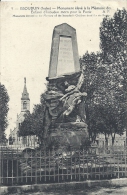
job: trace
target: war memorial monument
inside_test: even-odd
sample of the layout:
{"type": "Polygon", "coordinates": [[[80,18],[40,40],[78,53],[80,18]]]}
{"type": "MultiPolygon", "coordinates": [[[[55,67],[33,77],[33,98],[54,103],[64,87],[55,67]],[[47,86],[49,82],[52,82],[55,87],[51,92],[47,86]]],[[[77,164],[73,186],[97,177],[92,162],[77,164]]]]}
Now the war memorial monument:
{"type": "MultiPolygon", "coordinates": [[[[85,110],[85,101],[87,93],[82,90],[82,86],[84,81],[84,76],[83,71],[86,70],[80,69],[78,49],[76,33],[75,29],[66,23],[61,24],[57,26],[56,25],[53,31],[51,50],[50,57],[49,73],[46,79],[48,83],[47,84],[47,90],[43,95],[43,99],[45,100],[47,108],[47,112],[51,121],[49,126],[51,138],[52,137],[61,139],[61,142],[64,144],[68,143],[73,146],[80,145],[82,138],[88,139],[88,134],[86,121],[85,110]]],[[[48,119],[47,122],[48,124],[48,119]]]]}

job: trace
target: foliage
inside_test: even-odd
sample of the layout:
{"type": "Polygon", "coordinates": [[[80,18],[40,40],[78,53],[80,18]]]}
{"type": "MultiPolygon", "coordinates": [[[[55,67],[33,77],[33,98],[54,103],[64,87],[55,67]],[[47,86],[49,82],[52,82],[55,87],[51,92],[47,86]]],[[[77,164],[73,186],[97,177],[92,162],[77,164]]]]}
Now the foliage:
{"type": "Polygon", "coordinates": [[[8,125],[7,114],[8,114],[9,106],[8,108],[9,97],[6,89],[4,85],[0,83],[0,142],[2,142],[6,139],[5,136],[5,131],[8,125]]]}
{"type": "Polygon", "coordinates": [[[48,131],[50,124],[50,117],[47,109],[46,108],[46,104],[44,100],[42,100],[40,104],[35,105],[35,106],[31,115],[28,111],[25,116],[25,120],[22,123],[19,130],[19,135],[22,136],[33,135],[37,135],[39,139],[40,143],[41,144],[45,144],[46,139],[47,137],[48,131]]]}
{"type": "Polygon", "coordinates": [[[101,23],[100,32],[100,41],[101,53],[96,53],[98,54],[93,53],[89,54],[88,52],[80,59],[81,67],[85,68],[85,78],[84,88],[87,92],[88,95],[86,101],[86,118],[89,130],[90,136],[94,141],[97,133],[104,133],[106,137],[106,135],[111,135],[114,142],[115,134],[117,133],[121,135],[125,130],[126,126],[126,109],[125,105],[127,94],[126,95],[127,88],[126,90],[127,82],[126,84],[127,79],[126,75],[127,65],[127,57],[126,53],[127,41],[127,11],[123,9],[124,10],[117,10],[117,11],[112,18],[105,17],[101,23]]]}
{"type": "MultiPolygon", "coordinates": [[[[103,64],[104,63],[106,63],[109,67],[109,71],[114,73],[111,75],[113,75],[112,81],[119,83],[119,85],[123,86],[123,89],[126,93],[127,87],[127,12],[124,8],[123,10],[116,10],[118,11],[114,14],[113,18],[109,18],[107,17],[103,19],[100,29],[100,41],[101,39],[100,45],[102,53],[103,64]]],[[[124,95],[126,99],[126,94],[124,94],[124,95]]]]}
{"type": "Polygon", "coordinates": [[[107,18],[107,17],[103,19],[100,29],[100,38],[101,42],[100,43],[102,54],[102,63],[106,64],[106,69],[108,74],[108,78],[109,88],[112,93],[112,101],[113,101],[116,108],[116,110],[118,114],[117,118],[118,122],[118,125],[121,121],[121,132],[125,129],[127,124],[125,124],[126,122],[127,113],[126,109],[127,89],[127,12],[124,8],[123,10],[119,10],[114,14],[113,18],[107,18]]]}
{"type": "MultiPolygon", "coordinates": [[[[100,31],[100,46],[102,51],[103,57],[103,61],[108,61],[108,63],[114,63],[114,61],[115,59],[124,60],[126,56],[127,40],[127,12],[124,8],[123,10],[117,10],[114,15],[113,18],[105,17],[102,22],[101,24],[100,31]]],[[[122,63],[121,65],[123,66],[122,63]]]]}

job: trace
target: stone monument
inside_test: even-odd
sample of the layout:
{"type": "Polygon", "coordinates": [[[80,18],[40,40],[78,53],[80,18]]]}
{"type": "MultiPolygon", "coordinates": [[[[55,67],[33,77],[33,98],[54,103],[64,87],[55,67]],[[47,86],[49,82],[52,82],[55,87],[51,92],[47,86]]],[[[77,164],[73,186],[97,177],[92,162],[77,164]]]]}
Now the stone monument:
{"type": "Polygon", "coordinates": [[[78,50],[76,32],[74,28],[64,22],[63,24],[59,25],[55,27],[53,33],[51,51],[50,58],[49,73],[47,79],[48,83],[47,84],[47,91],[43,95],[43,99],[45,100],[47,107],[47,111],[49,115],[50,120],[49,129],[51,137],[56,137],[64,141],[64,145],[68,143],[73,146],[81,144],[81,140],[84,136],[84,138],[88,139],[88,135],[87,126],[85,119],[85,101],[87,94],[82,89],[84,78],[83,70],[80,70],[78,50]]]}
{"type": "Polygon", "coordinates": [[[79,59],[77,41],[76,34],[76,30],[72,27],[65,23],[59,25],[54,28],[52,39],[52,44],[51,48],[50,61],[49,72],[49,76],[48,74],[49,79],[53,79],[53,78],[61,76],[65,74],[69,74],[74,73],[80,71],[79,59]]]}

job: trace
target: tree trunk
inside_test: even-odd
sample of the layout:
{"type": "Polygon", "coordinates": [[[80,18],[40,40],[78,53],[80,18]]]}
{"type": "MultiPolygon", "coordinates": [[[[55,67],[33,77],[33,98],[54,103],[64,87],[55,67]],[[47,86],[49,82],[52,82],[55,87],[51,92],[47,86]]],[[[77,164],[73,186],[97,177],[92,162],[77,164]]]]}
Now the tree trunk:
{"type": "Polygon", "coordinates": [[[108,138],[106,133],[105,136],[105,148],[108,149],[108,138]]]}
{"type": "Polygon", "coordinates": [[[114,145],[115,137],[115,132],[113,136],[112,134],[112,147],[114,145]]]}

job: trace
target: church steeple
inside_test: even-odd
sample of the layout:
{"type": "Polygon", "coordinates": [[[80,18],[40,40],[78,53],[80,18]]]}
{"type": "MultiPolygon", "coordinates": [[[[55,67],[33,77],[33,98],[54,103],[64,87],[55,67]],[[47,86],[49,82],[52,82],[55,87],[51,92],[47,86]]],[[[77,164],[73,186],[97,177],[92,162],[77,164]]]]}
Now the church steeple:
{"type": "Polygon", "coordinates": [[[21,100],[29,100],[29,93],[27,91],[26,82],[26,78],[24,78],[24,87],[21,100]]]}
{"type": "Polygon", "coordinates": [[[26,82],[26,78],[24,78],[24,87],[21,99],[21,111],[23,111],[23,112],[27,110],[30,110],[30,104],[29,93],[27,91],[26,82]]]}

